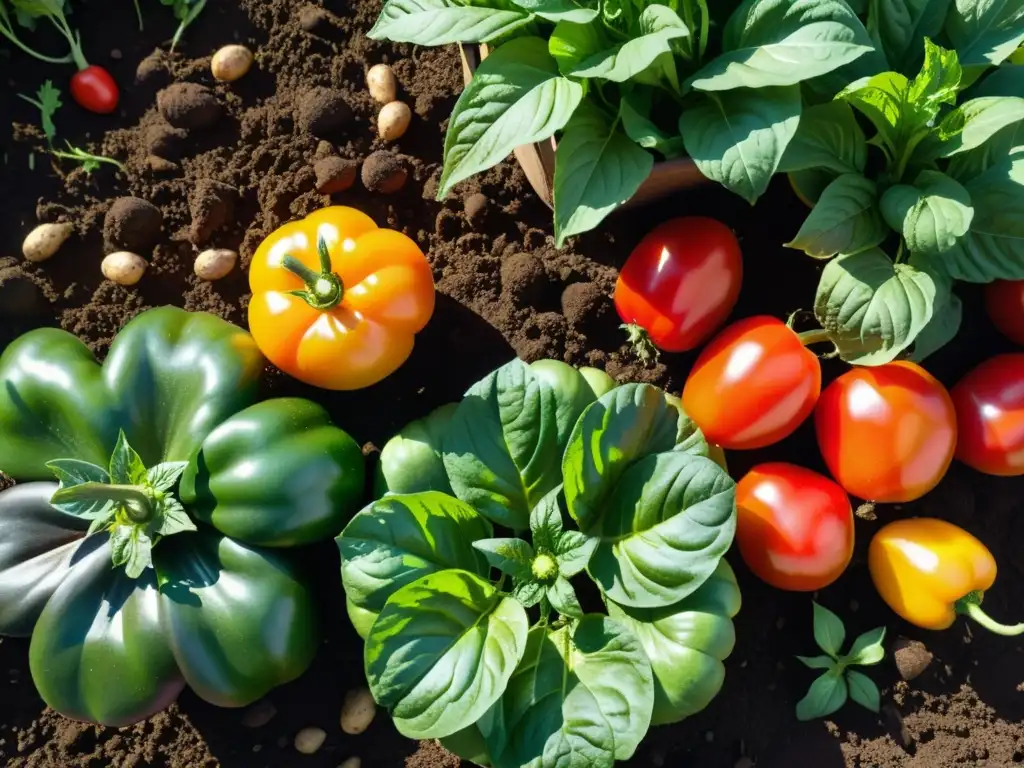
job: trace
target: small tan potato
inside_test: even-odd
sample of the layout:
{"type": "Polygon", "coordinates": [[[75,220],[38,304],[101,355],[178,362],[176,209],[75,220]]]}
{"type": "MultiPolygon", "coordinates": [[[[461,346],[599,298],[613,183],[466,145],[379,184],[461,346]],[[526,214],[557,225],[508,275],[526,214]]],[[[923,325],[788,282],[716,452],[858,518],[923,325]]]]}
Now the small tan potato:
{"type": "Polygon", "coordinates": [[[30,262],[41,262],[49,259],[55,254],[72,233],[74,227],[69,223],[49,223],[40,225],[33,229],[25,239],[22,248],[25,259],[30,262]]]}
{"type": "Polygon", "coordinates": [[[346,734],[355,735],[363,733],[371,725],[376,713],[376,704],[370,691],[366,687],[347,692],[342,708],[340,719],[340,727],[346,734]]]}
{"type": "Polygon", "coordinates": [[[254,59],[253,53],[243,45],[232,44],[223,47],[214,54],[211,63],[211,70],[215,79],[228,82],[235,81],[244,76],[250,69],[254,59]]]}
{"type": "Polygon", "coordinates": [[[296,750],[303,754],[311,755],[317,752],[323,745],[327,736],[326,732],[319,728],[311,727],[300,730],[295,737],[294,744],[296,750]]]}
{"type": "Polygon", "coordinates": [[[411,110],[405,103],[398,101],[392,101],[382,108],[378,116],[378,132],[380,137],[386,141],[394,141],[402,137],[408,129],[412,116],[411,110]]]}
{"type": "Polygon", "coordinates": [[[347,759],[337,767],[340,768],[361,768],[361,758],[354,756],[347,759]]]}
{"type": "Polygon", "coordinates": [[[377,64],[370,69],[367,74],[367,87],[372,98],[379,103],[386,104],[395,100],[397,96],[397,80],[391,68],[386,64],[377,64]]]}
{"type": "Polygon", "coordinates": [[[127,251],[118,251],[108,255],[102,260],[101,269],[104,277],[120,285],[129,286],[137,284],[144,274],[148,265],[145,259],[138,255],[127,251]]]}
{"type": "Polygon", "coordinates": [[[229,274],[234,268],[239,255],[234,251],[227,249],[208,249],[201,252],[195,260],[194,269],[196,275],[202,280],[211,281],[219,280],[229,274]]]}

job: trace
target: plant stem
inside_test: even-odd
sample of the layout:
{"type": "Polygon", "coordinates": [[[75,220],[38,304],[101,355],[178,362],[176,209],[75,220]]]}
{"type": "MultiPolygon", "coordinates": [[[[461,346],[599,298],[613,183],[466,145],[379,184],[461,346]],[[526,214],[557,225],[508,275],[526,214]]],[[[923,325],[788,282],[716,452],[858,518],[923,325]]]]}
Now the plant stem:
{"type": "Polygon", "coordinates": [[[48,16],[51,22],[68,42],[71,49],[71,56],[75,64],[79,71],[87,69],[89,65],[82,52],[80,36],[76,35],[71,29],[67,23],[63,13],[59,12],[48,16]]]}
{"type": "Polygon", "coordinates": [[[318,273],[290,254],[285,255],[282,261],[282,266],[305,282],[305,290],[292,293],[301,297],[313,308],[322,311],[327,311],[337,306],[344,296],[344,286],[338,275],[333,272],[329,250],[323,237],[318,239],[318,255],[321,269],[318,273]]]}
{"type": "Polygon", "coordinates": [[[798,338],[804,346],[808,346],[812,344],[831,341],[830,333],[824,329],[819,328],[797,333],[798,338]]]}
{"type": "Polygon", "coordinates": [[[74,60],[71,54],[59,58],[45,55],[37,52],[29,47],[20,40],[14,31],[14,29],[10,22],[10,17],[0,1],[0,36],[2,36],[25,53],[39,60],[47,63],[58,64],[70,63],[74,60]]]}
{"type": "Polygon", "coordinates": [[[139,24],[139,32],[144,31],[144,24],[142,12],[140,7],[139,0],[133,0],[136,13],[139,24]]]}
{"type": "Polygon", "coordinates": [[[1024,623],[1013,625],[1007,625],[997,622],[985,613],[980,605],[983,597],[982,593],[977,591],[968,594],[956,603],[956,612],[968,616],[985,628],[994,633],[1004,636],[1014,636],[1024,634],[1024,623]]]}
{"type": "Polygon", "coordinates": [[[698,60],[699,65],[703,63],[703,58],[705,54],[707,46],[709,34],[710,16],[706,0],[697,0],[701,10],[701,24],[698,60]]]}

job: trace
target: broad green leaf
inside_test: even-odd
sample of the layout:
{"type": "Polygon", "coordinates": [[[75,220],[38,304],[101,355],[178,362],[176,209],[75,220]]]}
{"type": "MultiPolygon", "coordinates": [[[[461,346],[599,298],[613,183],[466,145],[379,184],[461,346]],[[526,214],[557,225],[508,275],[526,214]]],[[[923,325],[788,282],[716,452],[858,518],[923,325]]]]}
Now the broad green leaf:
{"type": "Polygon", "coordinates": [[[878,197],[875,183],[858,173],[847,173],[836,178],[822,193],[795,237],[785,246],[800,249],[812,257],[827,259],[839,253],[855,253],[878,246],[889,233],[878,210],[878,197]]]}
{"type": "Polygon", "coordinates": [[[415,494],[387,496],[371,504],[355,515],[336,540],[341,556],[341,574],[346,595],[356,606],[376,612],[381,611],[389,597],[400,588],[429,574],[452,568],[465,570],[486,577],[489,571],[486,557],[473,547],[473,542],[493,536],[492,524],[466,504],[439,492],[429,491],[415,494]]]}
{"type": "Polygon", "coordinates": [[[560,436],[569,432],[582,412],[597,397],[584,376],[578,369],[559,360],[551,359],[540,359],[529,364],[529,369],[543,386],[552,390],[556,396],[556,421],[560,426],[560,436]]]}
{"type": "Polygon", "coordinates": [[[841,619],[834,613],[817,602],[813,602],[813,629],[815,641],[821,650],[834,658],[839,657],[845,638],[845,630],[841,619]]]}
{"type": "Polygon", "coordinates": [[[510,3],[496,2],[490,7],[465,4],[454,0],[387,0],[377,21],[368,34],[371,39],[411,43],[428,46],[436,46],[454,43],[471,43],[486,42],[509,34],[527,25],[534,17],[529,11],[510,3]]]}
{"type": "Polygon", "coordinates": [[[901,233],[912,253],[939,254],[951,249],[968,230],[974,215],[970,195],[964,187],[953,179],[938,171],[924,170],[916,178],[914,185],[900,184],[890,187],[882,196],[880,203],[882,214],[889,226],[901,233]]]}
{"type": "Polygon", "coordinates": [[[1024,147],[1024,121],[1005,127],[977,148],[953,155],[946,169],[947,174],[965,184],[981,175],[993,167],[1005,161],[1014,151],[1024,147]]]}
{"type": "Polygon", "coordinates": [[[457,403],[448,403],[435,409],[423,418],[414,420],[405,426],[386,443],[381,451],[374,478],[374,496],[378,498],[388,493],[403,494],[434,490],[451,495],[452,491],[445,469],[442,454],[444,433],[457,407],[457,403]]]}
{"type": "Polygon", "coordinates": [[[578,531],[565,531],[559,538],[554,551],[559,564],[559,571],[562,576],[570,578],[585,569],[591,558],[599,542],[596,538],[589,537],[578,531]]]}
{"type": "Polygon", "coordinates": [[[188,466],[188,462],[165,462],[153,466],[146,471],[145,482],[155,490],[165,492],[173,489],[188,466]]]}
{"type": "Polygon", "coordinates": [[[1024,278],[1024,149],[1020,149],[965,184],[976,211],[970,229],[954,248],[942,254],[941,261],[942,267],[952,278],[971,282],[984,283],[999,279],[1015,280],[1024,278]]]}
{"type": "Polygon", "coordinates": [[[587,615],[571,631],[568,626],[551,633],[543,626],[531,630],[525,658],[510,681],[501,705],[505,748],[500,754],[490,753],[496,768],[555,768],[559,766],[583,766],[602,768],[631,757],[649,727],[654,697],[652,671],[638,639],[621,625],[604,616],[587,615]]]}
{"type": "Polygon", "coordinates": [[[881,250],[874,248],[857,254],[839,256],[828,263],[822,273],[815,300],[814,313],[820,325],[829,332],[830,339],[835,343],[843,360],[857,365],[879,365],[890,362],[911,345],[931,320],[937,296],[949,291],[949,281],[930,269],[911,263],[895,263],[881,250]]]}
{"type": "Polygon", "coordinates": [[[953,0],[946,23],[945,29],[957,52],[964,67],[981,69],[985,67],[999,64],[1009,57],[1024,40],[1024,6],[1017,0],[953,0]]]}
{"type": "Polygon", "coordinates": [[[526,37],[513,40],[500,46],[480,64],[455,106],[450,119],[444,146],[444,169],[439,186],[438,198],[443,198],[455,184],[500,162],[518,146],[547,139],[564,127],[582,99],[583,89],[581,85],[560,75],[557,64],[547,51],[547,43],[540,38],[526,37]]]}
{"type": "Polygon", "coordinates": [[[571,583],[564,576],[558,576],[553,584],[548,587],[546,595],[553,609],[563,616],[578,619],[583,617],[583,612],[571,583]]]}
{"type": "Polygon", "coordinates": [[[685,37],[690,31],[676,13],[665,5],[651,4],[645,8],[639,19],[638,35],[615,47],[599,52],[581,62],[571,73],[576,78],[600,78],[616,82],[625,82],[649,67],[662,54],[671,53],[670,40],[685,37]]]}
{"type": "Polygon", "coordinates": [[[116,567],[120,567],[127,563],[130,556],[130,549],[132,545],[134,527],[129,525],[119,525],[111,529],[110,538],[111,556],[112,564],[116,567]]]}
{"type": "Polygon", "coordinates": [[[473,547],[482,553],[492,567],[518,580],[532,580],[531,565],[534,555],[533,547],[526,541],[514,538],[496,538],[494,539],[481,539],[473,542],[473,547]]]}
{"type": "Polygon", "coordinates": [[[962,69],[956,53],[936,45],[926,38],[924,42],[925,48],[924,60],[919,74],[909,84],[907,97],[914,108],[921,111],[931,119],[935,117],[943,104],[955,104],[962,77],[962,69]]]}
{"type": "Polygon", "coordinates": [[[561,486],[549,492],[530,512],[530,528],[534,546],[553,553],[563,533],[563,526],[561,504],[561,486]]]}
{"type": "Polygon", "coordinates": [[[146,569],[152,567],[152,550],[153,542],[146,532],[137,527],[132,527],[124,565],[126,575],[133,580],[140,577],[146,569]]]}
{"type": "Polygon", "coordinates": [[[908,67],[918,65],[922,56],[920,41],[926,37],[933,38],[940,34],[951,0],[873,0],[869,4],[867,23],[868,31],[885,54],[892,70],[906,72],[908,67]]]}
{"type": "Polygon", "coordinates": [[[979,147],[999,132],[1024,120],[1024,97],[994,97],[981,97],[965,102],[944,118],[938,129],[938,134],[944,138],[938,149],[937,156],[948,157],[979,147]]]}
{"type": "Polygon", "coordinates": [[[564,452],[561,469],[564,480],[564,494],[569,513],[585,532],[596,525],[621,478],[630,466],[648,455],[676,450],[680,446],[700,456],[707,456],[708,446],[691,419],[671,402],[662,390],[647,384],[625,384],[608,392],[587,408],[575,426],[564,452]]]}
{"type": "Polygon", "coordinates": [[[836,665],[836,661],[830,657],[826,655],[812,657],[808,657],[797,655],[796,658],[807,667],[813,669],[830,669],[836,665]]]}
{"type": "Polygon", "coordinates": [[[812,169],[826,169],[837,174],[863,173],[867,157],[867,146],[865,137],[849,105],[842,101],[832,101],[804,109],[795,135],[787,147],[778,167],[779,172],[788,172],[812,169]]]}
{"type": "Polygon", "coordinates": [[[365,672],[375,701],[389,710],[399,732],[411,739],[432,739],[451,735],[477,721],[502,695],[526,648],[529,621],[523,606],[512,598],[503,596],[484,580],[470,572],[452,569],[429,574],[392,594],[372,627],[364,649],[365,672]]]}
{"type": "Polygon", "coordinates": [[[584,399],[568,395],[564,387],[554,388],[545,375],[537,373],[520,360],[514,360],[495,371],[469,389],[452,418],[445,436],[444,461],[452,486],[457,496],[485,516],[506,527],[519,531],[528,529],[531,510],[550,492],[562,482],[559,462],[584,404],[584,399]],[[575,408],[565,409],[565,402],[576,403],[575,408]]]}
{"type": "Polygon", "coordinates": [[[140,456],[130,447],[122,429],[119,433],[118,439],[111,456],[109,471],[111,483],[134,485],[144,482],[146,478],[146,469],[140,456]]]}
{"type": "Polygon", "coordinates": [[[798,720],[805,721],[825,717],[839,710],[846,701],[848,694],[845,679],[840,675],[831,672],[827,672],[812,683],[806,695],[796,704],[796,715],[798,720]]]}
{"type": "Polygon", "coordinates": [[[642,147],[659,152],[668,160],[681,156],[684,150],[682,137],[677,133],[670,135],[649,119],[650,107],[650,93],[634,91],[622,98],[620,106],[620,115],[624,131],[629,138],[642,147]]]}
{"type": "Polygon", "coordinates": [[[546,591],[546,586],[542,583],[535,581],[523,582],[515,586],[512,593],[514,598],[520,602],[524,607],[529,608],[538,604],[544,598],[546,591]]]}
{"type": "Polygon", "coordinates": [[[945,301],[940,301],[940,296],[936,296],[936,303],[931,321],[926,325],[918,335],[913,345],[912,352],[909,358],[916,362],[920,362],[950,342],[958,334],[962,321],[963,308],[961,300],[950,291],[945,297],[945,301]]]}
{"type": "Polygon", "coordinates": [[[164,501],[161,508],[161,521],[156,533],[163,537],[179,533],[196,531],[197,527],[188,516],[183,505],[175,499],[171,498],[164,501]]]}
{"type": "Polygon", "coordinates": [[[1024,93],[1024,65],[1005,64],[993,70],[978,83],[972,87],[966,94],[972,98],[989,97],[994,96],[1017,97],[1024,93]]]}
{"type": "Polygon", "coordinates": [[[601,26],[596,24],[579,24],[561,20],[555,27],[548,41],[548,52],[556,60],[560,72],[567,75],[572,72],[584,61],[609,47],[611,40],[601,26]]]}
{"type": "MultiPolygon", "coordinates": [[[[45,463],[59,482],[58,491],[89,483],[106,485],[110,483],[110,476],[107,470],[95,464],[75,459],[57,459],[45,463]]],[[[51,500],[51,505],[64,512],[80,517],[95,519],[106,519],[106,514],[113,506],[110,501],[103,499],[79,499],[81,500],[55,501],[51,500]]]]}
{"type": "Polygon", "coordinates": [[[793,85],[702,94],[680,117],[680,129],[687,152],[705,176],[721,184],[753,204],[765,191],[799,125],[801,109],[800,86],[793,85]]]}
{"type": "Polygon", "coordinates": [[[557,22],[565,21],[577,24],[586,25],[593,21],[599,14],[597,0],[513,0],[514,5],[524,9],[548,21],[557,22]]]}
{"type": "Polygon", "coordinates": [[[721,91],[739,88],[763,88],[769,86],[788,86],[822,75],[851,62],[873,49],[863,41],[863,26],[843,0],[747,0],[730,18],[724,33],[723,52],[705,65],[690,81],[694,88],[705,91],[721,91]]]}
{"type": "Polygon", "coordinates": [[[587,567],[588,573],[601,587],[606,596],[620,605],[641,608],[654,608],[670,605],[690,595],[713,573],[732,542],[736,524],[735,484],[722,468],[711,459],[682,452],[671,452],[647,456],[634,464],[620,477],[599,515],[584,531],[602,539],[587,567]]]}
{"type": "Polygon", "coordinates": [[[885,653],[883,644],[886,632],[886,627],[880,627],[862,634],[856,638],[847,657],[847,663],[861,665],[871,665],[879,663],[884,657],[885,653]]]}
{"type": "Polygon", "coordinates": [[[638,637],[651,664],[655,682],[655,701],[651,725],[674,723],[695,714],[708,706],[721,689],[726,673],[723,661],[732,653],[735,643],[735,631],[732,620],[741,607],[741,596],[734,572],[723,558],[714,573],[699,589],[683,601],[658,609],[625,608],[611,601],[606,601],[610,617],[628,628],[638,637]]]}
{"type": "Polygon", "coordinates": [[[554,214],[556,243],[560,248],[568,237],[594,229],[610,213],[632,197],[649,175],[653,166],[653,156],[630,140],[619,126],[618,120],[610,120],[600,109],[584,103],[570,121],[558,145],[554,177],[554,214]]]}
{"type": "Polygon", "coordinates": [[[923,125],[928,121],[921,118],[912,111],[913,105],[908,104],[907,97],[910,82],[904,75],[894,72],[884,72],[871,77],[856,81],[848,86],[835,97],[845,100],[869,119],[890,151],[895,153],[901,145],[902,128],[904,124],[923,125]]]}
{"type": "Polygon", "coordinates": [[[849,670],[846,674],[850,699],[871,711],[876,713],[880,711],[880,695],[877,685],[865,675],[855,670],[849,670]]]}

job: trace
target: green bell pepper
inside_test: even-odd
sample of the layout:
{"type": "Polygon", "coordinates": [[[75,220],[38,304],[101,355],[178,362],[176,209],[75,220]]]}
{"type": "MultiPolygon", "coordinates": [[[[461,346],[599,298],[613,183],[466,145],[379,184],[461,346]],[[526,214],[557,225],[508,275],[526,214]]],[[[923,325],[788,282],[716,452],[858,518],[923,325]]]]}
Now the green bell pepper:
{"type": "Polygon", "coordinates": [[[51,329],[33,330],[10,345],[0,360],[0,467],[21,483],[0,494],[0,634],[31,637],[29,660],[34,682],[46,703],[68,717],[115,727],[135,723],[167,707],[187,684],[203,699],[220,706],[243,707],[303,673],[311,661],[321,638],[313,585],[298,559],[285,549],[335,535],[359,505],[364,485],[364,462],[359,446],[314,403],[290,398],[255,403],[264,362],[249,333],[216,317],[169,307],[145,311],[120,331],[102,367],[73,335],[51,329]],[[26,482],[56,476],[60,482],[26,482]]]}

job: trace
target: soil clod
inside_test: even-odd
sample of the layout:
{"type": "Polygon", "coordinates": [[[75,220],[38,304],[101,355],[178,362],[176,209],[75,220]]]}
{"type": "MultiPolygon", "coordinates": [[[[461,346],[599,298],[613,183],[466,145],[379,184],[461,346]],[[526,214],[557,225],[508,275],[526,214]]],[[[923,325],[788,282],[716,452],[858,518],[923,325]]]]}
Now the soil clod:
{"type": "Polygon", "coordinates": [[[478,192],[468,195],[464,200],[464,211],[467,221],[474,227],[479,227],[485,222],[489,208],[490,201],[488,197],[482,193],[478,192]]]}
{"type": "Polygon", "coordinates": [[[548,285],[549,281],[542,262],[532,254],[518,253],[509,257],[502,263],[501,272],[501,283],[504,290],[517,306],[527,306],[535,303],[540,299],[548,285]]]}
{"type": "Polygon", "coordinates": [[[196,245],[203,245],[215,231],[233,222],[237,191],[234,187],[217,181],[206,179],[198,182],[190,197],[190,211],[193,218],[189,233],[189,240],[196,245]]]}
{"type": "Polygon", "coordinates": [[[315,88],[310,90],[303,96],[298,105],[297,120],[300,129],[320,138],[326,138],[344,128],[353,119],[353,113],[342,92],[328,88],[315,88]]]}
{"type": "Polygon", "coordinates": [[[927,668],[933,659],[933,655],[922,642],[901,637],[895,641],[893,649],[893,657],[900,676],[907,681],[913,680],[921,675],[927,668]]]}
{"type": "Polygon", "coordinates": [[[402,159],[387,151],[381,151],[373,152],[364,162],[361,175],[364,186],[370,191],[385,194],[392,194],[403,188],[408,178],[408,171],[402,159]]]}
{"type": "Polygon", "coordinates": [[[314,166],[314,170],[316,178],[316,188],[319,193],[328,195],[343,192],[351,188],[355,181],[359,165],[357,161],[335,156],[328,156],[317,161],[314,166]]]}
{"type": "Polygon", "coordinates": [[[197,130],[209,127],[218,122],[222,115],[222,107],[215,94],[208,88],[199,84],[186,82],[173,84],[158,93],[157,100],[158,110],[167,122],[175,127],[187,130],[197,130]]]}
{"type": "Polygon", "coordinates": [[[160,238],[163,221],[161,210],[148,201],[135,197],[123,197],[116,199],[106,214],[104,221],[104,237],[108,250],[125,250],[142,253],[150,252],[160,238]]]}

